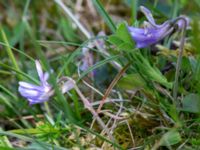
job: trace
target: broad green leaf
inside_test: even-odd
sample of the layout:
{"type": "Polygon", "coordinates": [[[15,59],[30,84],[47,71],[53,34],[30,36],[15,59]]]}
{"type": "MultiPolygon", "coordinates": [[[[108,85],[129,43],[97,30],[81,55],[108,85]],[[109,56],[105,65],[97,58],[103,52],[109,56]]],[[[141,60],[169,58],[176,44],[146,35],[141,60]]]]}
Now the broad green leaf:
{"type": "Polygon", "coordinates": [[[127,75],[120,79],[120,80],[117,85],[122,88],[125,89],[131,89],[131,90],[135,89],[144,88],[146,85],[145,81],[143,80],[139,74],[135,73],[136,74],[131,74],[127,75]]]}
{"type": "Polygon", "coordinates": [[[116,32],[116,36],[120,37],[120,40],[121,38],[124,42],[131,43],[132,43],[133,46],[133,41],[131,37],[129,32],[128,31],[127,26],[124,22],[120,24],[119,25],[116,32]]]}
{"type": "Polygon", "coordinates": [[[197,138],[191,138],[190,141],[191,144],[194,145],[199,146],[200,144],[200,139],[199,138],[195,139],[197,138]]]}
{"type": "Polygon", "coordinates": [[[154,66],[151,66],[151,65],[147,59],[143,57],[140,53],[134,53],[133,58],[134,56],[134,63],[137,67],[140,72],[146,79],[159,83],[168,88],[172,88],[172,83],[168,82],[165,76],[163,75],[162,74],[158,68],[154,66]]]}
{"type": "Polygon", "coordinates": [[[185,96],[182,102],[183,107],[182,108],[181,110],[184,111],[194,113],[200,113],[200,96],[197,94],[190,94],[186,96],[185,96]]]}
{"type": "Polygon", "coordinates": [[[171,118],[177,123],[181,122],[179,120],[179,118],[178,111],[176,106],[172,104],[172,105],[169,106],[169,108],[168,113],[171,118]]]}
{"type": "Polygon", "coordinates": [[[114,35],[110,35],[112,36],[109,36],[109,41],[113,44],[117,46],[119,46],[122,42],[123,44],[123,40],[121,40],[118,36],[114,35]]]}
{"type": "Polygon", "coordinates": [[[179,132],[173,130],[171,131],[170,131],[164,134],[161,139],[159,145],[162,146],[169,146],[179,143],[181,141],[181,137],[179,133],[179,132]]]}
{"type": "Polygon", "coordinates": [[[22,37],[23,39],[23,36],[25,28],[24,22],[19,22],[21,23],[18,23],[14,29],[14,32],[12,38],[10,39],[10,43],[12,46],[19,42],[22,37]]]}
{"type": "Polygon", "coordinates": [[[122,50],[126,50],[126,51],[134,49],[134,42],[131,37],[127,29],[127,25],[125,23],[121,23],[117,28],[116,33],[110,36],[109,35],[108,41],[117,47],[117,49],[122,50]]]}
{"type": "Polygon", "coordinates": [[[120,44],[118,48],[124,50],[132,50],[133,49],[131,44],[126,42],[125,42],[121,44],[120,44]]]}
{"type": "MultiPolygon", "coordinates": [[[[3,149],[7,150],[8,148],[8,150],[12,149],[12,145],[9,140],[7,136],[0,136],[0,149],[1,149],[5,150],[3,149]]],[[[1,131],[2,131],[1,127],[0,130],[1,131]]]]}
{"type": "Polygon", "coordinates": [[[3,150],[16,150],[14,148],[4,147],[5,146],[0,146],[0,149],[3,150]]]}

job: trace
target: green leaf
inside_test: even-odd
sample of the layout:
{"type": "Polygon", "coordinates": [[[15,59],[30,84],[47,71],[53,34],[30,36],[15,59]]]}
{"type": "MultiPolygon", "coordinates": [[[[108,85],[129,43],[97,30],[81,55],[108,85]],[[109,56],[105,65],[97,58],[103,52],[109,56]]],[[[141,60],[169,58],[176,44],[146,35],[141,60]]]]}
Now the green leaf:
{"type": "Polygon", "coordinates": [[[120,44],[118,48],[124,50],[132,50],[133,49],[131,44],[126,42],[125,42],[121,44],[120,44]]]}
{"type": "Polygon", "coordinates": [[[139,74],[135,73],[136,74],[131,74],[127,75],[120,79],[120,80],[117,84],[118,86],[124,89],[128,89],[131,90],[140,88],[144,88],[146,85],[145,81],[143,80],[139,74]]]}
{"type": "Polygon", "coordinates": [[[13,46],[20,41],[21,38],[23,38],[23,36],[25,28],[24,22],[19,22],[14,29],[14,32],[12,38],[10,38],[10,44],[13,46]]]}
{"type": "Polygon", "coordinates": [[[127,29],[127,25],[125,23],[121,23],[117,28],[116,33],[110,36],[109,35],[108,41],[117,47],[117,49],[122,50],[130,50],[134,49],[135,45],[134,47],[134,42],[131,37],[127,29]]]}
{"type": "Polygon", "coordinates": [[[135,54],[131,56],[134,58],[134,62],[137,67],[139,72],[148,80],[152,80],[151,81],[159,83],[166,87],[171,89],[172,87],[172,83],[167,81],[166,77],[163,75],[162,74],[159,69],[155,66],[151,66],[151,65],[148,60],[141,55],[142,54],[135,52],[137,53],[133,53],[135,54]]]}
{"type": "Polygon", "coordinates": [[[26,136],[18,134],[12,133],[13,132],[4,131],[0,131],[0,135],[4,135],[14,137],[24,141],[28,141],[33,143],[33,142],[35,143],[36,141],[39,145],[40,144],[41,147],[44,148],[48,149],[50,147],[54,147],[54,149],[59,150],[65,150],[67,149],[56,145],[49,144],[44,142],[42,142],[35,138],[31,138],[30,136],[26,136]]]}
{"type": "Polygon", "coordinates": [[[198,6],[199,8],[200,6],[200,1],[199,0],[195,0],[195,1],[198,6]]]}
{"type": "Polygon", "coordinates": [[[110,37],[109,35],[109,42],[110,42],[115,45],[118,46],[124,41],[122,40],[117,36],[115,35],[111,35],[110,37]]]}
{"type": "MultiPolygon", "coordinates": [[[[0,136],[0,149],[1,149],[5,150],[3,149],[7,150],[11,150],[12,149],[12,145],[9,140],[7,136],[0,136]]],[[[1,131],[2,131],[1,127],[0,130],[1,131]]]]}
{"type": "Polygon", "coordinates": [[[160,141],[159,145],[162,146],[169,146],[179,143],[181,141],[181,137],[179,133],[179,132],[172,130],[168,132],[163,135],[160,141]]]}
{"type": "Polygon", "coordinates": [[[186,96],[185,96],[182,102],[183,106],[181,110],[184,111],[194,113],[200,113],[200,96],[197,94],[190,94],[186,96]]]}
{"type": "Polygon", "coordinates": [[[61,18],[59,25],[60,27],[60,31],[62,35],[63,33],[63,35],[67,40],[68,41],[73,42],[80,41],[80,40],[77,35],[77,34],[74,30],[72,26],[72,23],[68,20],[65,19],[67,18],[63,19],[65,18],[61,18]],[[69,30],[66,30],[67,29],[69,30]]]}
{"type": "Polygon", "coordinates": [[[5,146],[0,146],[0,149],[3,150],[16,150],[14,148],[4,147],[5,146]]]}

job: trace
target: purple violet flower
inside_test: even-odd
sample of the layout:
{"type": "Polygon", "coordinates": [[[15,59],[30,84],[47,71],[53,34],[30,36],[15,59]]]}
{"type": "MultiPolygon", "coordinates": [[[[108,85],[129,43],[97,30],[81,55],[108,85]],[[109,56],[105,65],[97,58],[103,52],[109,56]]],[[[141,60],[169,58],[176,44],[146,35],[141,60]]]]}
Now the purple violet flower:
{"type": "Polygon", "coordinates": [[[37,59],[35,62],[37,71],[40,81],[40,85],[35,85],[22,81],[19,82],[19,86],[18,90],[22,96],[26,98],[29,101],[30,105],[40,103],[42,103],[49,100],[49,98],[53,95],[54,91],[53,92],[52,87],[47,81],[49,77],[49,74],[47,72],[43,73],[41,65],[37,59]]]}
{"type": "Polygon", "coordinates": [[[140,8],[141,10],[144,14],[149,22],[145,22],[145,28],[138,28],[129,26],[127,27],[132,37],[132,38],[136,43],[136,47],[139,48],[143,48],[156,43],[161,40],[172,32],[174,29],[172,25],[171,21],[167,21],[160,25],[158,25],[156,24],[152,15],[150,11],[146,8],[142,6],[140,8]]]}

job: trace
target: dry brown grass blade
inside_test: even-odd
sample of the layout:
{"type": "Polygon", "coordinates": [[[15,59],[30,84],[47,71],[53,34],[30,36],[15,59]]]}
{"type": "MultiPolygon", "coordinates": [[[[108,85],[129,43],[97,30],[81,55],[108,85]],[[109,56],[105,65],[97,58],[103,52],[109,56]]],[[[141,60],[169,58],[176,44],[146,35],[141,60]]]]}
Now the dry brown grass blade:
{"type": "Polygon", "coordinates": [[[100,112],[103,105],[105,101],[109,95],[111,91],[116,84],[119,80],[121,77],[125,72],[128,68],[130,64],[129,62],[128,64],[126,64],[124,68],[122,68],[120,72],[116,75],[114,79],[109,86],[106,91],[103,97],[99,106],[97,110],[97,114],[98,113],[100,112]]]}

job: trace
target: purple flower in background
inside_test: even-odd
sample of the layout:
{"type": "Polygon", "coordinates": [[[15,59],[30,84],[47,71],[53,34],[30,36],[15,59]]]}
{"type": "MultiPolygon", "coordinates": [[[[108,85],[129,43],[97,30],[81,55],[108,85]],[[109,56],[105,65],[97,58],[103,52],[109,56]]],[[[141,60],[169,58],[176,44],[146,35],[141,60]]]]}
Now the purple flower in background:
{"type": "Polygon", "coordinates": [[[146,17],[148,21],[149,22],[145,22],[145,28],[138,28],[129,26],[127,27],[129,32],[132,37],[132,38],[136,43],[136,47],[139,48],[143,48],[156,43],[161,40],[168,35],[174,30],[174,28],[171,21],[167,21],[160,25],[158,25],[156,24],[152,15],[150,11],[146,8],[142,6],[140,8],[142,12],[143,12],[146,17]]]}
{"type": "Polygon", "coordinates": [[[80,68],[82,71],[86,71],[87,69],[93,65],[93,56],[91,52],[87,51],[88,52],[85,52],[83,57],[82,60],[82,66],[81,64],[80,68]]]}
{"type": "Polygon", "coordinates": [[[35,62],[37,71],[40,81],[40,85],[35,85],[25,82],[21,81],[19,82],[19,86],[18,90],[22,96],[26,98],[29,101],[30,105],[40,103],[42,103],[48,100],[53,95],[54,91],[53,92],[52,87],[47,81],[49,77],[49,75],[46,71],[46,73],[43,73],[41,65],[37,59],[35,62]]]}
{"type": "MultiPolygon", "coordinates": [[[[82,56],[80,68],[81,71],[85,71],[94,64],[94,60],[93,53],[89,50],[95,47],[97,47],[100,51],[104,51],[104,53],[106,53],[105,50],[105,43],[103,39],[99,38],[100,39],[97,39],[89,43],[88,44],[87,46],[82,48],[82,56]]],[[[102,31],[100,32],[99,32],[97,36],[106,36],[104,32],[102,31]]]]}

